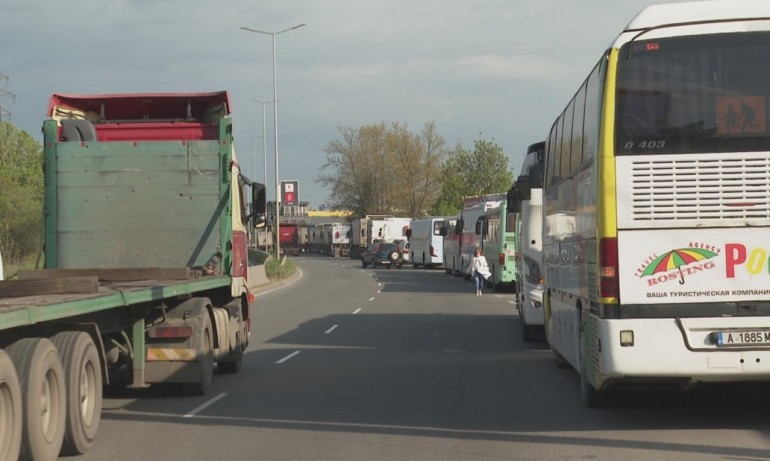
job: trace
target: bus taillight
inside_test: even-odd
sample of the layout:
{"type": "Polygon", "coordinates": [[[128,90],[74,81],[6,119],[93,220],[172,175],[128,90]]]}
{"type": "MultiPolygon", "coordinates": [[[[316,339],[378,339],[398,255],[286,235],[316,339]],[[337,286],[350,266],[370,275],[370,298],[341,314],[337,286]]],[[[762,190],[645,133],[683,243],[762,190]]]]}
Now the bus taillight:
{"type": "Polygon", "coordinates": [[[498,257],[500,266],[504,266],[505,265],[506,255],[505,253],[499,253],[498,257]]]}
{"type": "Polygon", "coordinates": [[[599,253],[600,281],[600,296],[607,298],[614,298],[618,296],[618,263],[617,238],[604,238],[600,239],[599,253]]]}

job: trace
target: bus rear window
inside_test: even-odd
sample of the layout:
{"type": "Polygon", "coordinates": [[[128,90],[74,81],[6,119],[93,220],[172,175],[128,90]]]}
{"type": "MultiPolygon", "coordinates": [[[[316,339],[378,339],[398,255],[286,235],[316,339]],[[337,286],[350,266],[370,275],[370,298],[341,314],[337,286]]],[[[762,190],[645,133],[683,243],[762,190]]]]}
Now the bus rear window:
{"type": "Polygon", "coordinates": [[[770,89],[770,34],[763,32],[681,37],[630,42],[621,49],[618,70],[616,129],[616,154],[735,152],[770,150],[770,127],[767,120],[770,89]]]}

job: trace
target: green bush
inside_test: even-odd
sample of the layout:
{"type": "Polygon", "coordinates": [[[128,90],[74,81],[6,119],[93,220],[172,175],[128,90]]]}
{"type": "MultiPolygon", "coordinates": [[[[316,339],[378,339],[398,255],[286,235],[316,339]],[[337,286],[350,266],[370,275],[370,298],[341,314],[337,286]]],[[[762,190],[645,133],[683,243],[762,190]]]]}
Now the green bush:
{"type": "Polygon", "coordinates": [[[272,257],[265,262],[265,272],[267,277],[272,280],[280,280],[288,278],[295,273],[297,269],[295,264],[290,258],[283,257],[280,261],[272,257]]]}

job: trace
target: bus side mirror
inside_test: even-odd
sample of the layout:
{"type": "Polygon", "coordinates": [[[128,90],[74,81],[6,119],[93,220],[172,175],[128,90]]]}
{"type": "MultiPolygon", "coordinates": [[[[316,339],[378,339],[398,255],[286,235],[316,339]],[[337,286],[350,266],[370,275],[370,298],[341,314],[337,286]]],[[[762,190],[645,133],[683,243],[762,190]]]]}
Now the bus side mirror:
{"type": "Polygon", "coordinates": [[[441,226],[439,229],[439,235],[443,237],[445,237],[448,235],[447,228],[446,226],[441,226]]]}
{"type": "Polygon", "coordinates": [[[485,219],[479,219],[476,223],[475,230],[475,234],[478,235],[482,235],[483,238],[487,236],[489,227],[488,221],[485,219]]]}
{"type": "Polygon", "coordinates": [[[531,194],[532,184],[530,176],[520,176],[517,181],[517,188],[519,196],[519,201],[531,200],[531,194]]]}
{"type": "Polygon", "coordinates": [[[410,238],[412,235],[412,230],[413,229],[409,228],[407,230],[406,228],[406,232],[405,234],[407,238],[410,238]]]}
{"type": "Polygon", "coordinates": [[[521,212],[521,201],[519,197],[519,192],[516,185],[507,192],[507,208],[508,212],[517,213],[521,212]]]}
{"type": "Polygon", "coordinates": [[[454,234],[459,235],[460,233],[461,235],[464,228],[464,221],[461,219],[457,221],[454,231],[454,234]]]}

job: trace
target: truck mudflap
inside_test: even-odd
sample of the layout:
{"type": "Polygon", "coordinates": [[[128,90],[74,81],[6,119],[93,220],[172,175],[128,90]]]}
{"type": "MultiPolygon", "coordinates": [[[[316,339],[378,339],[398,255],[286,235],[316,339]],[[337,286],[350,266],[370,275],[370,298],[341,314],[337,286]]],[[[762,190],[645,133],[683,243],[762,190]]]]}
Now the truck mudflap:
{"type": "Polygon", "coordinates": [[[190,393],[202,395],[206,392],[213,379],[213,355],[215,334],[210,313],[211,302],[208,298],[200,297],[187,300],[167,312],[162,321],[147,328],[144,356],[145,362],[144,378],[146,383],[158,383],[165,382],[190,384],[190,393]]]}

